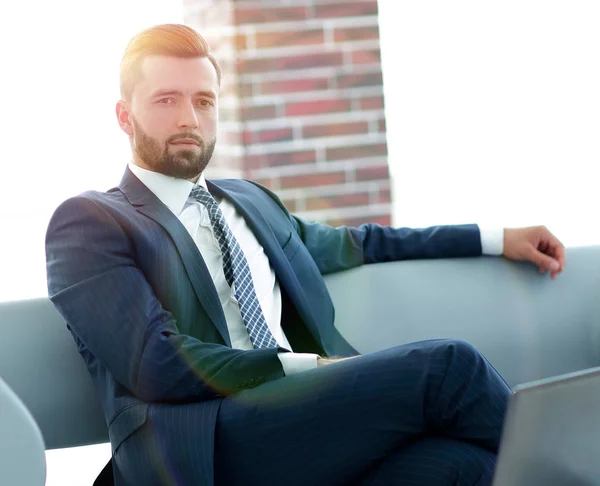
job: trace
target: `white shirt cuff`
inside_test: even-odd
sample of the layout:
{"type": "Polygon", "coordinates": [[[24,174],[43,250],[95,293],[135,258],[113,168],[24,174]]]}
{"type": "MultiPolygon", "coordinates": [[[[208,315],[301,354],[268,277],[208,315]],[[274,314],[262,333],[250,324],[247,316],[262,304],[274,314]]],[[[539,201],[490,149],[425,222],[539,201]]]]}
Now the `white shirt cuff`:
{"type": "Polygon", "coordinates": [[[503,254],[504,248],[504,228],[480,228],[480,232],[482,251],[483,255],[493,255],[498,256],[503,254]]]}
{"type": "Polygon", "coordinates": [[[289,375],[312,369],[317,367],[317,361],[318,355],[307,353],[294,353],[291,352],[287,353],[278,353],[278,356],[281,362],[285,375],[289,375]]]}

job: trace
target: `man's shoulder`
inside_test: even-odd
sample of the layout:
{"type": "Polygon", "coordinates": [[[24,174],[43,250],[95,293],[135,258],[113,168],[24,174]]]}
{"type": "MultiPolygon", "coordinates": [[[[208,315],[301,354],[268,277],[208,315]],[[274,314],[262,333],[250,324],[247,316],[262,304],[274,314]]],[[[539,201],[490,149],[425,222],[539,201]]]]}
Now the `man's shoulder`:
{"type": "Polygon", "coordinates": [[[66,215],[100,213],[122,214],[124,212],[135,210],[123,192],[117,186],[105,192],[90,190],[81,193],[70,197],[64,201],[56,208],[52,219],[59,218],[66,215]]]}
{"type": "Polygon", "coordinates": [[[104,192],[93,190],[89,190],[69,198],[62,203],[65,204],[75,205],[84,204],[93,204],[104,207],[110,207],[121,206],[125,204],[131,208],[131,204],[123,192],[117,187],[115,187],[104,192]]]}

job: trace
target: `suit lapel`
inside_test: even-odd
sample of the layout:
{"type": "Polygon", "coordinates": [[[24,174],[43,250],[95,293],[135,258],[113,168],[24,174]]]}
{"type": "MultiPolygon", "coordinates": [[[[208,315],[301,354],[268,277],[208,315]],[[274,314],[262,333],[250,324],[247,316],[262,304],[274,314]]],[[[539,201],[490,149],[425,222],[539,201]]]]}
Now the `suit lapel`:
{"type": "Polygon", "coordinates": [[[213,323],[228,346],[232,346],[225,318],[218,296],[207,267],[195,243],[185,228],[174,214],[127,168],[119,187],[137,211],[159,223],[171,237],[180,255],[189,278],[195,291],[197,297],[213,323]]]}
{"type": "Polygon", "coordinates": [[[233,203],[237,211],[242,215],[261,245],[271,264],[280,283],[285,289],[302,317],[305,324],[315,335],[320,335],[319,329],[305,300],[301,298],[303,292],[301,288],[289,261],[283,252],[269,224],[261,212],[248,196],[233,184],[229,184],[224,181],[212,182],[207,180],[207,185],[210,192],[217,197],[225,197],[233,203]]]}
{"type": "Polygon", "coordinates": [[[283,253],[279,244],[269,224],[257,207],[245,194],[230,185],[227,190],[222,183],[207,181],[207,185],[210,192],[217,197],[225,197],[233,203],[237,211],[241,214],[263,248],[271,264],[277,270],[285,268],[290,271],[276,272],[279,278],[280,274],[292,272],[292,270],[287,259],[283,253]]]}

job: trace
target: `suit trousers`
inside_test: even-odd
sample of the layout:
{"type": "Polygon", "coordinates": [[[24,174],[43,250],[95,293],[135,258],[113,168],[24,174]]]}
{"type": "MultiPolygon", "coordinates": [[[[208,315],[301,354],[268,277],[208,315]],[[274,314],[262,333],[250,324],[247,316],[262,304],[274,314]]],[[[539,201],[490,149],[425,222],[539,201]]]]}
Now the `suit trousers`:
{"type": "Polygon", "coordinates": [[[214,445],[214,486],[295,486],[318,485],[328,486],[461,485],[490,485],[493,473],[510,389],[489,362],[469,343],[453,340],[430,340],[390,348],[285,377],[236,394],[221,401],[214,438],[200,432],[195,404],[152,405],[147,423],[123,444],[115,456],[119,468],[115,473],[116,485],[173,486],[202,486],[207,475],[199,465],[202,448],[214,445]]]}
{"type": "Polygon", "coordinates": [[[419,485],[487,485],[491,484],[510,388],[486,359],[469,343],[451,340],[431,340],[399,346],[321,367],[268,383],[224,400],[221,406],[217,423],[215,457],[215,486],[324,485],[328,486],[419,485]]]}

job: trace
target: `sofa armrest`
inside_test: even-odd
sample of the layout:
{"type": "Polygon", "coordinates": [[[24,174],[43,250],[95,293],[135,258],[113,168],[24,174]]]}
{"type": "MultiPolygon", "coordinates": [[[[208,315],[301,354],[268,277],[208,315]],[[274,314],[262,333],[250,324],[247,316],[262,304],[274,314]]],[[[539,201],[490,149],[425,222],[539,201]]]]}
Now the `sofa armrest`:
{"type": "Polygon", "coordinates": [[[43,486],[45,482],[46,470],[44,444],[41,433],[35,421],[21,401],[0,377],[0,475],[2,479],[2,484],[6,484],[26,486],[43,486]]]}

